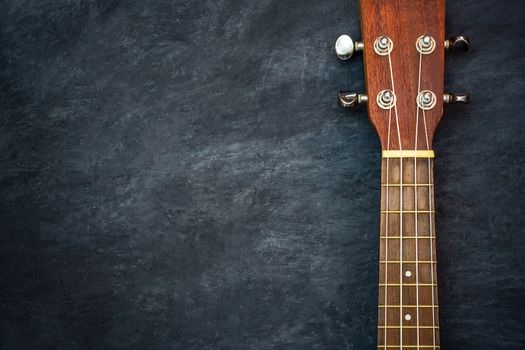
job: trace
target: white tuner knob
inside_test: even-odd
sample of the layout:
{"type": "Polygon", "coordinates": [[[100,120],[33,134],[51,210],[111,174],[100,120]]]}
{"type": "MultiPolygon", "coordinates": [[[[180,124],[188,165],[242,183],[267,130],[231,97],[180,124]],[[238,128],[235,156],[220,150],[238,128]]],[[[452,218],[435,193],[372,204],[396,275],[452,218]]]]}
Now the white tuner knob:
{"type": "Polygon", "coordinates": [[[335,44],[335,50],[338,57],[342,60],[347,60],[353,55],[354,51],[361,51],[363,48],[363,43],[356,41],[355,43],[350,36],[346,35],[342,35],[338,37],[338,38],[335,44]]]}

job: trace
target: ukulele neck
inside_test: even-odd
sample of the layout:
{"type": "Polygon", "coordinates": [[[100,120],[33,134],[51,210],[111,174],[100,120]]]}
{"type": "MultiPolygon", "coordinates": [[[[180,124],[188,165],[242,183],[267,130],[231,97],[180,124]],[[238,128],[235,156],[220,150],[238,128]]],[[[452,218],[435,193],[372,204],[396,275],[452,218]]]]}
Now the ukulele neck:
{"type": "Polygon", "coordinates": [[[468,95],[454,95],[444,91],[445,50],[462,47],[468,49],[468,40],[464,35],[445,39],[445,0],[359,0],[360,9],[362,41],[355,41],[348,35],[339,36],[335,47],[338,57],[346,61],[356,52],[363,52],[366,93],[342,91],[338,95],[339,103],[344,107],[353,107],[366,104],[369,119],[377,132],[383,151],[382,171],[379,288],[379,310],[378,349],[439,349],[439,333],[435,219],[432,146],[435,133],[443,114],[443,103],[468,102],[468,95]]]}
{"type": "Polygon", "coordinates": [[[398,151],[383,152],[381,186],[381,209],[379,291],[378,348],[387,350],[404,348],[439,349],[438,290],[437,286],[436,241],[434,218],[435,208],[434,204],[433,151],[409,151],[402,154],[398,151]]]}

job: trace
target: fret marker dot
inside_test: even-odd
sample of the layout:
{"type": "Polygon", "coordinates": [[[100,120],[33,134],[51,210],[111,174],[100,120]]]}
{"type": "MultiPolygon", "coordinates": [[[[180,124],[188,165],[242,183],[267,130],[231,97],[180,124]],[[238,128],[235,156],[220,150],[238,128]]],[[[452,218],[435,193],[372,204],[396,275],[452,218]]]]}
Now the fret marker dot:
{"type": "Polygon", "coordinates": [[[405,320],[408,321],[412,320],[411,319],[411,315],[410,314],[406,314],[405,316],[405,320]]]}
{"type": "Polygon", "coordinates": [[[411,277],[412,274],[410,270],[409,272],[408,269],[405,273],[406,278],[407,277],[411,277]]]}

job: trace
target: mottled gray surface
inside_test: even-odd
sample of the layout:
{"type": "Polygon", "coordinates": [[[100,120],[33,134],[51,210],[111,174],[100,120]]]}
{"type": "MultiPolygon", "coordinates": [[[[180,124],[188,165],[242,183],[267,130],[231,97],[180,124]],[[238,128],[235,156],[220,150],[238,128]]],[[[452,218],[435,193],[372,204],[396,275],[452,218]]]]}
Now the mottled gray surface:
{"type": "MultiPolygon", "coordinates": [[[[333,99],[338,89],[364,89],[361,57],[348,64],[337,61],[332,51],[334,38],[342,32],[359,33],[356,1],[329,0],[317,1],[201,1],[3,0],[0,5],[0,349],[346,349],[375,349],[380,145],[364,113],[340,110],[333,99]]],[[[449,107],[436,139],[436,170],[443,350],[516,350],[525,348],[524,114],[524,1],[516,0],[502,2],[471,0],[448,2],[448,33],[469,33],[473,39],[473,51],[463,56],[448,56],[446,84],[450,90],[472,92],[472,105],[449,107]]]]}

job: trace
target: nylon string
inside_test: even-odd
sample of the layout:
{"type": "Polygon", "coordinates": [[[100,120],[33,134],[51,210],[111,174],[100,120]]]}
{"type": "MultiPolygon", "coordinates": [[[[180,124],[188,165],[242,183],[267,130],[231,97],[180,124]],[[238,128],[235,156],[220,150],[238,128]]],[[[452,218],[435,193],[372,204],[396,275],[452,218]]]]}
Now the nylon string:
{"type": "MultiPolygon", "coordinates": [[[[400,187],[399,216],[400,228],[399,226],[400,246],[399,271],[400,291],[400,300],[399,304],[400,312],[399,311],[400,325],[399,329],[400,331],[400,345],[402,349],[403,343],[403,281],[402,277],[403,273],[403,190],[402,192],[403,184],[403,160],[404,159],[400,158],[400,187]]],[[[399,150],[402,150],[398,113],[396,104],[394,104],[394,109],[396,120],[396,126],[399,146],[399,150]]],[[[392,61],[391,56],[389,51],[388,53],[388,60],[389,64],[390,74],[392,88],[392,92],[396,97],[393,72],[392,65],[392,61]]],[[[385,281],[385,289],[388,289],[388,283],[389,282],[385,281]]],[[[391,145],[389,143],[388,147],[391,145]]]]}
{"type": "MultiPolygon", "coordinates": [[[[388,210],[389,212],[389,159],[387,156],[386,161],[386,207],[385,220],[386,224],[385,235],[385,260],[384,283],[387,284],[388,282],[388,249],[389,241],[388,237],[389,233],[389,225],[388,221],[389,215],[388,210]]],[[[384,297],[384,320],[385,326],[387,326],[388,306],[388,288],[389,287],[385,286],[384,297]]],[[[392,114],[390,108],[388,119],[388,126],[387,147],[388,151],[390,148],[390,141],[391,119],[392,114]]],[[[387,328],[384,328],[384,349],[387,350],[387,335],[388,331],[387,328]]]]}
{"type": "MultiPolygon", "coordinates": [[[[418,158],[414,157],[414,208],[415,216],[414,214],[415,234],[415,257],[416,265],[415,263],[416,289],[416,326],[417,346],[419,349],[420,341],[420,326],[419,293],[419,269],[418,234],[418,212],[417,214],[418,207],[417,184],[417,159],[418,158]]],[[[419,117],[419,107],[416,99],[416,126],[415,139],[414,150],[417,150],[418,146],[419,117]]],[[[422,54],[420,51],[419,58],[418,81],[418,90],[417,95],[418,97],[421,90],[421,76],[422,58],[422,54]]]]}
{"type": "MultiPolygon", "coordinates": [[[[431,264],[431,272],[432,308],[432,321],[433,349],[436,349],[435,309],[435,295],[434,276],[434,272],[435,264],[431,264]]],[[[429,231],[430,239],[429,237],[430,247],[430,261],[434,261],[433,250],[434,240],[431,238],[434,236],[433,231],[432,208],[432,192],[429,185],[428,193],[429,201],[429,231]]],[[[430,148],[426,118],[425,110],[423,110],[423,118],[425,131],[426,141],[427,150],[431,149],[430,148]]],[[[431,182],[431,162],[430,158],[427,159],[428,179],[428,184],[432,183],[431,182]]]]}

